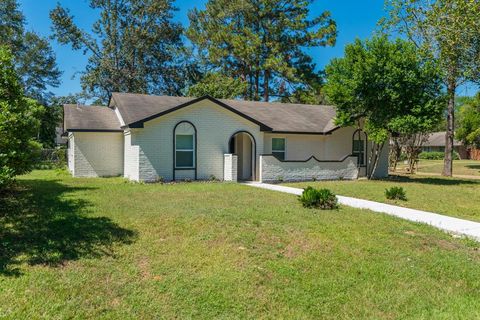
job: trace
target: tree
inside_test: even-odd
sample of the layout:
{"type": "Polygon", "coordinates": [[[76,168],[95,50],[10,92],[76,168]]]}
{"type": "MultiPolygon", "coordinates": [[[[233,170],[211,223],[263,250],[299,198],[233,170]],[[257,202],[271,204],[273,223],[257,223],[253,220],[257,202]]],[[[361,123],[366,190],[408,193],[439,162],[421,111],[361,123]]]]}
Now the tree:
{"type": "Polygon", "coordinates": [[[233,99],[238,97],[242,95],[245,91],[247,87],[246,82],[223,75],[219,73],[207,73],[202,80],[195,84],[189,87],[187,94],[189,96],[200,97],[205,95],[209,95],[215,98],[220,99],[233,99]]]}
{"type": "Polygon", "coordinates": [[[74,18],[68,10],[59,5],[49,13],[53,24],[53,37],[63,44],[70,44],[74,50],[82,50],[90,55],[86,70],[82,72],[81,81],[83,91],[106,104],[112,92],[131,92],[157,94],[179,95],[188,78],[186,67],[181,65],[179,57],[182,53],[183,45],[181,38],[182,28],[179,23],[172,22],[172,13],[175,9],[172,0],[90,0],[90,8],[101,10],[99,20],[93,25],[92,34],[82,31],[74,22],[74,18]]]}
{"type": "Polygon", "coordinates": [[[25,19],[20,9],[16,0],[2,0],[0,3],[0,46],[7,46],[14,54],[14,64],[26,95],[45,104],[52,95],[48,87],[58,87],[60,83],[59,79],[61,74],[56,64],[56,57],[47,39],[41,37],[33,32],[25,30],[25,19]]]}
{"type": "Polygon", "coordinates": [[[291,103],[310,104],[315,105],[328,104],[328,102],[323,91],[324,81],[324,72],[314,72],[313,69],[308,69],[301,75],[302,79],[303,85],[299,86],[292,91],[291,94],[282,96],[281,102],[287,103],[291,103]]]}
{"type": "Polygon", "coordinates": [[[326,69],[327,79],[324,89],[329,100],[337,106],[337,116],[336,120],[339,125],[351,125],[361,118],[364,122],[364,129],[372,143],[367,171],[367,177],[373,177],[384,145],[392,134],[419,132],[433,125],[443,111],[439,103],[441,96],[441,85],[436,66],[428,60],[424,59],[412,44],[398,39],[392,43],[384,36],[365,41],[356,40],[353,44],[346,46],[344,58],[333,59],[326,69]]]}
{"type": "Polygon", "coordinates": [[[325,12],[311,19],[309,9],[312,0],[209,0],[204,10],[195,9],[189,12],[190,25],[187,31],[187,36],[214,69],[235,78],[246,82],[248,86],[243,95],[244,99],[269,101],[272,96],[284,96],[295,90],[299,86],[303,86],[300,69],[314,68],[310,57],[302,50],[307,47],[330,46],[335,44],[336,34],[336,24],[331,18],[329,12],[325,12]]]}
{"type": "Polygon", "coordinates": [[[63,119],[63,104],[75,104],[81,100],[80,95],[69,95],[67,96],[55,96],[50,99],[49,105],[45,107],[45,111],[43,112],[41,120],[41,125],[38,134],[38,138],[44,147],[50,148],[55,147],[55,141],[57,133],[56,130],[62,123],[63,119]]]}
{"type": "Polygon", "coordinates": [[[389,16],[383,23],[386,27],[405,35],[419,48],[426,53],[439,64],[442,71],[443,81],[447,89],[448,96],[445,156],[443,175],[452,176],[452,165],[455,117],[455,97],[457,87],[466,81],[478,79],[479,71],[478,67],[480,55],[479,37],[480,31],[480,3],[475,0],[439,0],[435,1],[425,0],[388,0],[389,16]]]}
{"type": "Polygon", "coordinates": [[[34,140],[36,134],[40,123],[40,118],[43,111],[43,107],[33,100],[25,97],[20,82],[19,78],[16,73],[12,55],[6,47],[0,47],[0,190],[6,187],[13,179],[16,175],[26,173],[31,169],[36,153],[40,149],[40,144],[34,140]]]}
{"type": "Polygon", "coordinates": [[[466,145],[475,147],[480,149],[480,92],[476,96],[465,101],[460,107],[459,115],[458,120],[459,125],[456,131],[456,138],[461,141],[466,145]]]}

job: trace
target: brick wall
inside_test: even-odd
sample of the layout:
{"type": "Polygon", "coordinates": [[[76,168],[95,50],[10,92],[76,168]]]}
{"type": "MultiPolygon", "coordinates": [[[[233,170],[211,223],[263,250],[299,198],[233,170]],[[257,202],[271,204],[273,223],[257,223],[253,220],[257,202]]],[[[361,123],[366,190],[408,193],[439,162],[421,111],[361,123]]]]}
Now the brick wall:
{"type": "Polygon", "coordinates": [[[264,182],[287,181],[300,181],[323,180],[332,180],[345,179],[350,180],[358,178],[357,158],[353,156],[346,157],[344,161],[338,162],[320,162],[314,158],[312,158],[305,162],[293,161],[287,161],[283,162],[270,155],[262,155],[260,158],[260,181],[264,182]]]}
{"type": "Polygon", "coordinates": [[[124,160],[123,149],[123,133],[86,132],[76,132],[72,134],[73,139],[70,147],[74,149],[68,152],[72,152],[73,160],[73,168],[70,169],[75,177],[88,177],[117,176],[123,174],[123,164],[124,160]]]}
{"type": "MultiPolygon", "coordinates": [[[[224,154],[229,153],[229,139],[235,133],[242,130],[248,131],[255,137],[256,143],[257,155],[263,153],[263,134],[260,130],[259,126],[209,101],[205,100],[145,123],[143,128],[131,130],[131,139],[130,146],[138,146],[138,162],[139,171],[138,180],[147,181],[153,181],[161,177],[166,180],[173,180],[173,131],[176,124],[182,121],[189,121],[197,128],[197,179],[208,179],[212,176],[218,179],[224,179],[224,154]]],[[[175,179],[194,179],[194,170],[175,170],[175,179]]]]}

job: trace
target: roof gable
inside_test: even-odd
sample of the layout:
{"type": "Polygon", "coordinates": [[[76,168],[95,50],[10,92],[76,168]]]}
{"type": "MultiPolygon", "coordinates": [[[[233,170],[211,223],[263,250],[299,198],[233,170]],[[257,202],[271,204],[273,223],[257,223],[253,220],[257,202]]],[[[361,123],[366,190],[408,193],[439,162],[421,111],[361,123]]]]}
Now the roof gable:
{"type": "Polygon", "coordinates": [[[117,108],[121,114],[126,126],[133,128],[143,128],[143,123],[154,119],[204,100],[208,100],[256,124],[260,126],[261,130],[282,133],[315,134],[328,134],[340,127],[334,124],[335,108],[331,106],[291,104],[259,102],[249,101],[218,99],[207,96],[196,98],[146,95],[142,94],[113,93],[109,105],[117,108]]]}

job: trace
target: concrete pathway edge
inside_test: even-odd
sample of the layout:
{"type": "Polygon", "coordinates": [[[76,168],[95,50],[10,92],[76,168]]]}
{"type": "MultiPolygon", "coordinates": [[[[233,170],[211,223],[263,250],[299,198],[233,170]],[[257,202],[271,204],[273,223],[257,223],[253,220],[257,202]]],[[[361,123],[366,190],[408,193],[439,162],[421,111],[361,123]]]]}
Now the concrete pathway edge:
{"type": "MultiPolygon", "coordinates": [[[[367,209],[373,211],[387,214],[411,221],[427,224],[448,232],[459,235],[463,235],[480,242],[480,223],[430,212],[402,207],[378,202],[349,197],[336,195],[340,204],[361,209],[367,209]]],[[[297,195],[302,195],[303,189],[271,184],[253,182],[244,184],[249,186],[276,191],[297,195]]]]}

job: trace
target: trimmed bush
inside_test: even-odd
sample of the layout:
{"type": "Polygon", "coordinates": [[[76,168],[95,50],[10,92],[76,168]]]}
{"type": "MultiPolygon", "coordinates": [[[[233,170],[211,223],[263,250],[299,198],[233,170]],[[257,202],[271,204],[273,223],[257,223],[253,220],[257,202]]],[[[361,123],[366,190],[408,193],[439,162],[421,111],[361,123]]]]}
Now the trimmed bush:
{"type": "Polygon", "coordinates": [[[395,186],[385,190],[385,195],[387,199],[392,200],[401,200],[405,201],[407,200],[406,195],[406,193],[403,187],[395,187],[395,186]]]}
{"type": "Polygon", "coordinates": [[[328,189],[316,189],[310,186],[305,188],[301,196],[299,196],[299,200],[305,208],[318,208],[324,210],[329,210],[338,208],[338,200],[336,196],[333,192],[328,189]]]}
{"type": "MultiPolygon", "coordinates": [[[[421,152],[419,155],[419,159],[428,160],[443,160],[444,158],[444,152],[421,152]]],[[[453,152],[453,160],[459,160],[459,155],[457,152],[453,152]]]]}

